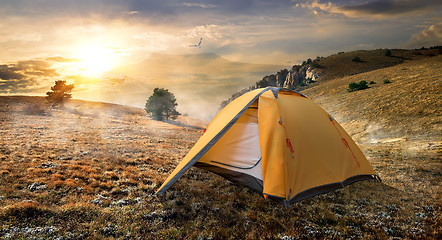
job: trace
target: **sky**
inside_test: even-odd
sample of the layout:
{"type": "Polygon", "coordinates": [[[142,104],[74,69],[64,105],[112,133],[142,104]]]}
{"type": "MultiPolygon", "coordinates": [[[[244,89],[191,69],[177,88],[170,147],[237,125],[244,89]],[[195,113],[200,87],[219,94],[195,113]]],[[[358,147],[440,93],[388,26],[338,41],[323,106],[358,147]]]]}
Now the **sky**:
{"type": "MultiPolygon", "coordinates": [[[[0,0],[0,95],[44,95],[57,78],[75,82],[74,98],[114,102],[141,107],[158,82],[149,82],[154,76],[141,77],[143,72],[133,73],[124,69],[135,69],[130,67],[142,63],[156,54],[171,55],[182,55],[212,53],[231,63],[243,63],[273,65],[276,72],[280,66],[288,68],[308,58],[324,57],[338,52],[362,49],[395,48],[416,48],[442,45],[442,0],[368,0],[364,1],[348,0],[325,1],[321,0],[230,0],[190,1],[166,0],[161,1],[147,0],[99,0],[95,1],[61,0],[0,0]],[[196,43],[203,37],[201,49],[188,46],[196,43]],[[131,91],[136,98],[130,99],[131,91]]],[[[196,93],[188,89],[180,94],[181,89],[170,87],[176,91],[178,102],[189,104],[196,93]]],[[[212,108],[231,93],[226,92],[215,98],[211,98],[207,108],[212,108]]],[[[244,87],[261,79],[246,79],[228,91],[244,87]]],[[[167,87],[170,80],[165,73],[160,73],[165,78],[161,86],[167,87]]],[[[185,106],[180,107],[191,114],[200,112],[185,106]]],[[[214,89],[202,89],[197,90],[212,96],[214,89]]],[[[179,63],[170,63],[166,68],[172,71],[179,63]]],[[[204,74],[210,78],[213,69],[208,69],[204,74]]],[[[198,88],[195,81],[189,83],[194,90],[198,88]]],[[[256,78],[256,75],[240,75],[245,78],[256,78]]]]}

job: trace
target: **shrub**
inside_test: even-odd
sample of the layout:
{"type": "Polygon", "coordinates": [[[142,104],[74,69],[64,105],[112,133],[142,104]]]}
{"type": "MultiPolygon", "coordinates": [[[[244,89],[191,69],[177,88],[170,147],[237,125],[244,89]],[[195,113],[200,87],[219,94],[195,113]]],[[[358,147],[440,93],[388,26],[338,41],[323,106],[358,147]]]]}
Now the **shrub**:
{"type": "Polygon", "coordinates": [[[309,84],[317,82],[315,81],[311,78],[307,78],[306,80],[305,78],[305,83],[309,84]]]}
{"type": "Polygon", "coordinates": [[[357,56],[351,60],[354,62],[362,62],[362,60],[358,57],[357,56]]]}
{"type": "Polygon", "coordinates": [[[388,79],[386,79],[382,82],[385,84],[388,84],[392,82],[388,79]]]}
{"type": "Polygon", "coordinates": [[[391,54],[392,54],[390,49],[387,49],[385,52],[385,56],[391,56],[391,54]]]}
{"type": "Polygon", "coordinates": [[[369,83],[370,85],[375,84],[377,83],[373,81],[370,81],[369,83]]]}
{"type": "Polygon", "coordinates": [[[358,82],[360,83],[351,82],[348,87],[347,91],[350,92],[351,92],[359,90],[367,89],[368,87],[367,82],[363,80],[363,81],[358,82]]]}
{"type": "Polygon", "coordinates": [[[312,68],[323,68],[323,66],[316,62],[313,62],[311,65],[312,68]]]}

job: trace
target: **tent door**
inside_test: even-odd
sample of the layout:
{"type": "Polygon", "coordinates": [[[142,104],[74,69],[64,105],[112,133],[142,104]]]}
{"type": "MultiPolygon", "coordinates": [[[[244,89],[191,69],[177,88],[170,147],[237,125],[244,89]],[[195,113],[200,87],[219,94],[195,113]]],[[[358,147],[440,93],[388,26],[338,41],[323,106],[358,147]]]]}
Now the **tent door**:
{"type": "Polygon", "coordinates": [[[242,172],[253,176],[262,179],[261,166],[261,155],[259,139],[257,115],[257,108],[249,108],[238,120],[212,147],[203,157],[199,162],[205,163],[239,172],[242,172]],[[253,170],[258,167],[260,171],[253,170]]]}

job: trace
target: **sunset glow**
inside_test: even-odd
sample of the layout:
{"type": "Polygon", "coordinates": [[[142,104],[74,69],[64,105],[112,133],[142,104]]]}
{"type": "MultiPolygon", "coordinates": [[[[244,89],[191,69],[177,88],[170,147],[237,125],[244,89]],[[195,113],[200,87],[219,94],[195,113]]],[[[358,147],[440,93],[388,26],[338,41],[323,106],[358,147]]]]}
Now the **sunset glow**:
{"type": "Polygon", "coordinates": [[[79,60],[75,66],[81,75],[90,76],[99,76],[108,71],[112,69],[115,65],[116,58],[116,53],[112,49],[104,47],[98,46],[91,46],[80,49],[78,53],[74,57],[79,60]]]}
{"type": "Polygon", "coordinates": [[[362,50],[433,47],[442,43],[442,4],[440,0],[368,0],[364,1],[338,0],[212,1],[148,1],[142,0],[120,1],[61,1],[54,0],[36,1],[26,0],[0,1],[0,13],[2,17],[0,24],[0,94],[16,95],[44,95],[56,80],[65,80],[74,84],[73,97],[91,100],[111,102],[143,108],[148,94],[156,87],[164,87],[174,92],[181,110],[200,117],[202,113],[215,111],[223,100],[230,97],[233,92],[253,85],[264,77],[308,60],[343,52],[362,50]],[[200,48],[188,47],[197,43],[203,38],[200,48]]]}

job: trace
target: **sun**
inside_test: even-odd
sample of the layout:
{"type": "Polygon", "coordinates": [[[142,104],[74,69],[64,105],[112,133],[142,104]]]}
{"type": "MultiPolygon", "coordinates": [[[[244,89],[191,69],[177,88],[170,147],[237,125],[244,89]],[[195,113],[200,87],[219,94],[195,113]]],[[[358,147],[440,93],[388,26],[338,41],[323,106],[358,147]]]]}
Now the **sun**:
{"type": "Polygon", "coordinates": [[[83,47],[75,54],[75,58],[79,60],[76,65],[77,69],[82,75],[95,77],[103,74],[113,68],[116,60],[116,55],[115,51],[111,48],[106,47],[102,46],[90,46],[86,47],[83,47]]]}

